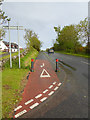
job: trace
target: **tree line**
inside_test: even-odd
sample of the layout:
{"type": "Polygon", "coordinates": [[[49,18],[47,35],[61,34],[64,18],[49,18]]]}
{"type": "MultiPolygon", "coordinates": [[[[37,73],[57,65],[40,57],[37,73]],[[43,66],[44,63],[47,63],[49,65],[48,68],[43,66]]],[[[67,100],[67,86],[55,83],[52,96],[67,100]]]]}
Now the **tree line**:
{"type": "Polygon", "coordinates": [[[61,30],[61,27],[60,26],[56,27],[54,27],[55,33],[56,31],[57,36],[56,40],[53,46],[53,49],[56,51],[62,51],[76,53],[90,53],[89,45],[88,40],[88,33],[89,35],[88,30],[88,21],[86,17],[84,20],[79,22],[79,24],[75,25],[71,25],[73,24],[66,26],[64,26],[61,30]],[[83,47],[84,43],[85,45],[87,46],[83,47]]]}

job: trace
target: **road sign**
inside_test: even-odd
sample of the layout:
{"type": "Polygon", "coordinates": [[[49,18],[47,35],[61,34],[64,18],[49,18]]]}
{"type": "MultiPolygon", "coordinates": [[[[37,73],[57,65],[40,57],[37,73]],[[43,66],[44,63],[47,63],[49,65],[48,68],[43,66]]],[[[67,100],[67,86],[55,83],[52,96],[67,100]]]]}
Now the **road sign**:
{"type": "Polygon", "coordinates": [[[43,70],[40,76],[41,77],[50,77],[49,73],[44,69],[43,70]]]}
{"type": "Polygon", "coordinates": [[[23,30],[23,26],[10,26],[8,21],[8,26],[4,26],[1,28],[6,29],[8,29],[9,33],[9,41],[10,53],[10,68],[12,68],[12,64],[11,51],[11,45],[10,34],[10,30],[17,30],[18,34],[18,49],[19,55],[18,53],[19,59],[19,69],[20,67],[20,54],[19,41],[19,30],[23,30]]]}
{"type": "Polygon", "coordinates": [[[16,30],[20,29],[18,30],[23,30],[23,26],[3,26],[3,29],[7,29],[16,30]]]}

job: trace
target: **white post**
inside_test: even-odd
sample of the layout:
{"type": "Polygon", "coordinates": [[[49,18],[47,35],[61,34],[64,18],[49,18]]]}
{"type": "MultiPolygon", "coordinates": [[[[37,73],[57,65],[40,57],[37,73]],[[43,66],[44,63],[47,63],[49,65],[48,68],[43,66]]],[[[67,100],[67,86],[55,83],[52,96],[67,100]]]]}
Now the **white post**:
{"type": "Polygon", "coordinates": [[[90,0],[88,3],[88,33],[89,31],[88,38],[88,42],[90,42],[90,0]]]}
{"type": "Polygon", "coordinates": [[[19,63],[19,69],[20,67],[20,53],[19,42],[19,26],[17,26],[18,36],[18,51],[19,63]]]}
{"type": "Polygon", "coordinates": [[[10,33],[10,27],[9,29],[10,25],[8,20],[8,25],[9,37],[9,46],[10,58],[10,68],[12,68],[12,63],[11,50],[11,46],[10,33]]]}

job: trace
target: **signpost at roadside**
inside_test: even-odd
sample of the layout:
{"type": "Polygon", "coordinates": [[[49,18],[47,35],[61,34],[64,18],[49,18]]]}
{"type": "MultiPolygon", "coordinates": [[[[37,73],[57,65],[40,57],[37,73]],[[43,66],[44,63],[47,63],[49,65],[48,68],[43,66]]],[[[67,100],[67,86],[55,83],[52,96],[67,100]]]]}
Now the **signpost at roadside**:
{"type": "Polygon", "coordinates": [[[90,45],[90,0],[88,3],[88,41],[90,45]]]}
{"type": "Polygon", "coordinates": [[[19,62],[19,69],[20,67],[20,50],[19,46],[20,48],[19,41],[19,30],[23,30],[23,26],[10,26],[9,21],[11,20],[8,20],[8,26],[3,26],[3,29],[8,29],[9,31],[9,44],[10,56],[10,68],[12,68],[12,64],[11,51],[11,45],[10,34],[10,30],[17,30],[18,34],[18,50],[19,62]]]}

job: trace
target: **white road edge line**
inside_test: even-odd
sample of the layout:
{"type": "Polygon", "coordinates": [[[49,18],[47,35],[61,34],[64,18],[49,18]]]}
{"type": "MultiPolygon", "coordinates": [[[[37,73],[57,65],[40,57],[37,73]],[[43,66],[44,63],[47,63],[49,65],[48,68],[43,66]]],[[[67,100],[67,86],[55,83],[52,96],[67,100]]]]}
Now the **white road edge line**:
{"type": "Polygon", "coordinates": [[[54,90],[56,90],[60,87],[55,87],[54,90]]]}
{"type": "Polygon", "coordinates": [[[16,111],[21,108],[23,107],[21,105],[19,106],[18,107],[13,110],[16,111]]]}
{"type": "Polygon", "coordinates": [[[57,85],[60,86],[62,84],[60,83],[57,85]]]}
{"type": "Polygon", "coordinates": [[[32,99],[30,100],[26,102],[25,101],[25,105],[26,105],[32,102],[33,101],[35,100],[32,99]]]}
{"type": "Polygon", "coordinates": [[[22,115],[28,111],[24,110],[23,111],[15,115],[15,119],[16,118],[22,115]]]}
{"type": "Polygon", "coordinates": [[[42,96],[42,94],[40,94],[35,97],[36,98],[38,98],[42,96]]]}
{"type": "Polygon", "coordinates": [[[48,95],[50,96],[51,95],[55,92],[53,91],[51,91],[48,95]]]}
{"type": "Polygon", "coordinates": [[[50,85],[49,88],[50,89],[54,86],[52,85],[50,85]]]}
{"type": "Polygon", "coordinates": [[[45,93],[49,90],[47,88],[45,91],[42,92],[45,93]]]}
{"type": "Polygon", "coordinates": [[[40,104],[38,103],[33,104],[31,107],[30,105],[30,109],[32,109],[40,104]]]}
{"type": "Polygon", "coordinates": [[[54,86],[56,83],[57,82],[53,82],[54,86]]]}
{"type": "Polygon", "coordinates": [[[48,98],[46,97],[42,98],[40,101],[42,102],[46,100],[48,98]]]}

